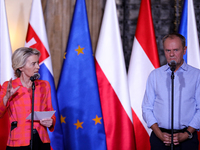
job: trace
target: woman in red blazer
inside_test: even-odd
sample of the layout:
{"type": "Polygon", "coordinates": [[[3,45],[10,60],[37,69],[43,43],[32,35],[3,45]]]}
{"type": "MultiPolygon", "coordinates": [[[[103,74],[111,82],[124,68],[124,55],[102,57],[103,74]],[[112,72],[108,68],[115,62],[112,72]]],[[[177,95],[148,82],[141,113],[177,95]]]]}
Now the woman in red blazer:
{"type": "MultiPolygon", "coordinates": [[[[31,120],[26,119],[31,112],[32,104],[32,82],[30,79],[34,74],[38,73],[39,69],[39,62],[40,52],[35,49],[24,47],[18,49],[13,53],[12,58],[12,66],[15,73],[16,79],[14,80],[11,79],[3,84],[0,94],[0,118],[8,111],[9,121],[11,126],[9,135],[7,143],[7,150],[16,150],[18,149],[23,150],[30,149],[31,131],[31,120]]],[[[46,118],[38,121],[34,121],[33,128],[33,135],[34,133],[33,148],[35,150],[50,150],[50,140],[47,131],[48,127],[50,131],[54,131],[55,121],[55,114],[50,118],[46,118]]],[[[49,82],[44,80],[40,80],[36,79],[35,81],[34,104],[34,111],[52,111],[53,109],[51,101],[51,90],[49,82]]]]}

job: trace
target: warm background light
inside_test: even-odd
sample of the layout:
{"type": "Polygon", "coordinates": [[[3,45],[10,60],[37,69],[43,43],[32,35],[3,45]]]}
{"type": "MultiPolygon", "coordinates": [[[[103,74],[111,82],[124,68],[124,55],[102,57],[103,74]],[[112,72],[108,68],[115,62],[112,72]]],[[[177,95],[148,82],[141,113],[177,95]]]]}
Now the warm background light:
{"type": "MultiPolygon", "coordinates": [[[[60,74],[62,66],[64,52],[65,52],[69,34],[70,30],[71,22],[74,10],[76,0],[40,0],[42,5],[45,24],[47,35],[48,42],[51,55],[53,71],[56,87],[59,81],[60,74]]],[[[7,13],[8,25],[10,34],[11,46],[13,51],[20,47],[24,46],[29,19],[31,10],[32,0],[4,0],[6,5],[7,13]]],[[[87,10],[88,14],[88,18],[93,48],[94,52],[97,44],[98,36],[105,5],[105,0],[86,0],[87,10]]]]}
{"type": "Polygon", "coordinates": [[[25,42],[26,35],[28,24],[30,13],[32,0],[5,0],[5,1],[7,16],[9,31],[11,44],[12,50],[13,51],[20,47],[24,46],[25,42]]]}

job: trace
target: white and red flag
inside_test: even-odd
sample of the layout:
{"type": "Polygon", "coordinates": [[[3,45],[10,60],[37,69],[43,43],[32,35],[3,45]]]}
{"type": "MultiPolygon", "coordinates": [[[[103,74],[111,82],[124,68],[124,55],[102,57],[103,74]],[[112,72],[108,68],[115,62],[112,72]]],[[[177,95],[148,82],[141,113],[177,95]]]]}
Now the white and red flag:
{"type": "Polygon", "coordinates": [[[134,137],[132,116],[129,95],[128,88],[127,77],[121,39],[119,26],[116,9],[116,5],[115,0],[107,0],[99,37],[95,56],[96,58],[96,69],[99,91],[104,123],[105,130],[106,136],[107,150],[135,150],[135,144],[134,137]]]}
{"type": "Polygon", "coordinates": [[[28,47],[35,48],[40,51],[41,55],[39,60],[40,68],[39,72],[40,74],[40,79],[45,80],[47,80],[50,84],[51,88],[51,92],[52,104],[55,111],[56,109],[56,124],[53,132],[49,132],[49,136],[51,141],[51,147],[55,150],[59,149],[60,145],[63,145],[62,131],[61,129],[59,116],[59,111],[57,103],[56,93],[54,81],[52,66],[51,57],[48,42],[46,31],[43,14],[42,8],[40,0],[33,0],[32,2],[32,6],[30,16],[27,33],[25,46],[28,47]]]}
{"type": "Polygon", "coordinates": [[[135,35],[133,44],[132,51],[129,68],[128,73],[128,80],[131,103],[133,119],[134,128],[136,145],[136,149],[139,150],[145,150],[150,149],[149,136],[151,131],[147,126],[142,117],[142,111],[141,107],[143,98],[145,91],[146,86],[146,82],[150,72],[154,69],[159,67],[160,66],[155,36],[153,23],[152,18],[151,9],[151,5],[150,0],[142,0],[141,3],[135,35]]]}
{"type": "MultiPolygon", "coordinates": [[[[14,79],[14,72],[12,68],[12,61],[11,63],[12,51],[10,41],[9,31],[7,21],[6,9],[4,0],[1,0],[0,3],[0,87],[6,81],[10,80],[11,78],[14,79]]],[[[0,149],[4,150],[6,149],[7,141],[9,133],[10,127],[8,115],[7,111],[1,119],[0,117],[0,149]]]]}

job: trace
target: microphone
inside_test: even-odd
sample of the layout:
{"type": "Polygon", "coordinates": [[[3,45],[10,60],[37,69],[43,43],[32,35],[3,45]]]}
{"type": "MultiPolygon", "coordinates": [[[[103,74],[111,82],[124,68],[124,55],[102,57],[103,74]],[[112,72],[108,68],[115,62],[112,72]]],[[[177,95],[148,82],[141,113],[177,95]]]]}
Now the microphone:
{"type": "Polygon", "coordinates": [[[176,61],[172,60],[171,60],[169,64],[170,68],[171,71],[175,71],[176,69],[176,65],[177,65],[176,61]]]}
{"type": "Polygon", "coordinates": [[[32,81],[36,81],[35,80],[40,78],[40,74],[39,73],[35,73],[34,75],[30,77],[31,82],[32,81]]]}

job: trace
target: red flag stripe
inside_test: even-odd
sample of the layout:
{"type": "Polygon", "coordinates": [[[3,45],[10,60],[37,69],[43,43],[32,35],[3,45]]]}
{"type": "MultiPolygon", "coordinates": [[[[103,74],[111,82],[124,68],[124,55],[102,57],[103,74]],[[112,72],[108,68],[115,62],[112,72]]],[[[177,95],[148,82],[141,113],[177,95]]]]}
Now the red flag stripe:
{"type": "Polygon", "coordinates": [[[132,108],[132,114],[134,122],[134,132],[137,133],[138,133],[139,130],[139,134],[143,135],[141,136],[137,136],[137,138],[135,138],[135,143],[140,146],[138,150],[150,150],[150,143],[148,142],[143,143],[145,142],[143,141],[149,141],[149,135],[146,130],[142,124],[140,120],[132,108]]]}
{"type": "Polygon", "coordinates": [[[103,116],[103,119],[105,128],[107,145],[107,149],[110,150],[130,150],[134,149],[133,145],[134,140],[134,136],[133,132],[132,123],[123,107],[120,102],[114,90],[103,72],[99,65],[97,61],[96,61],[95,65],[96,65],[97,78],[99,89],[100,98],[103,116]],[[112,122],[112,124],[109,123],[112,122]]]}

